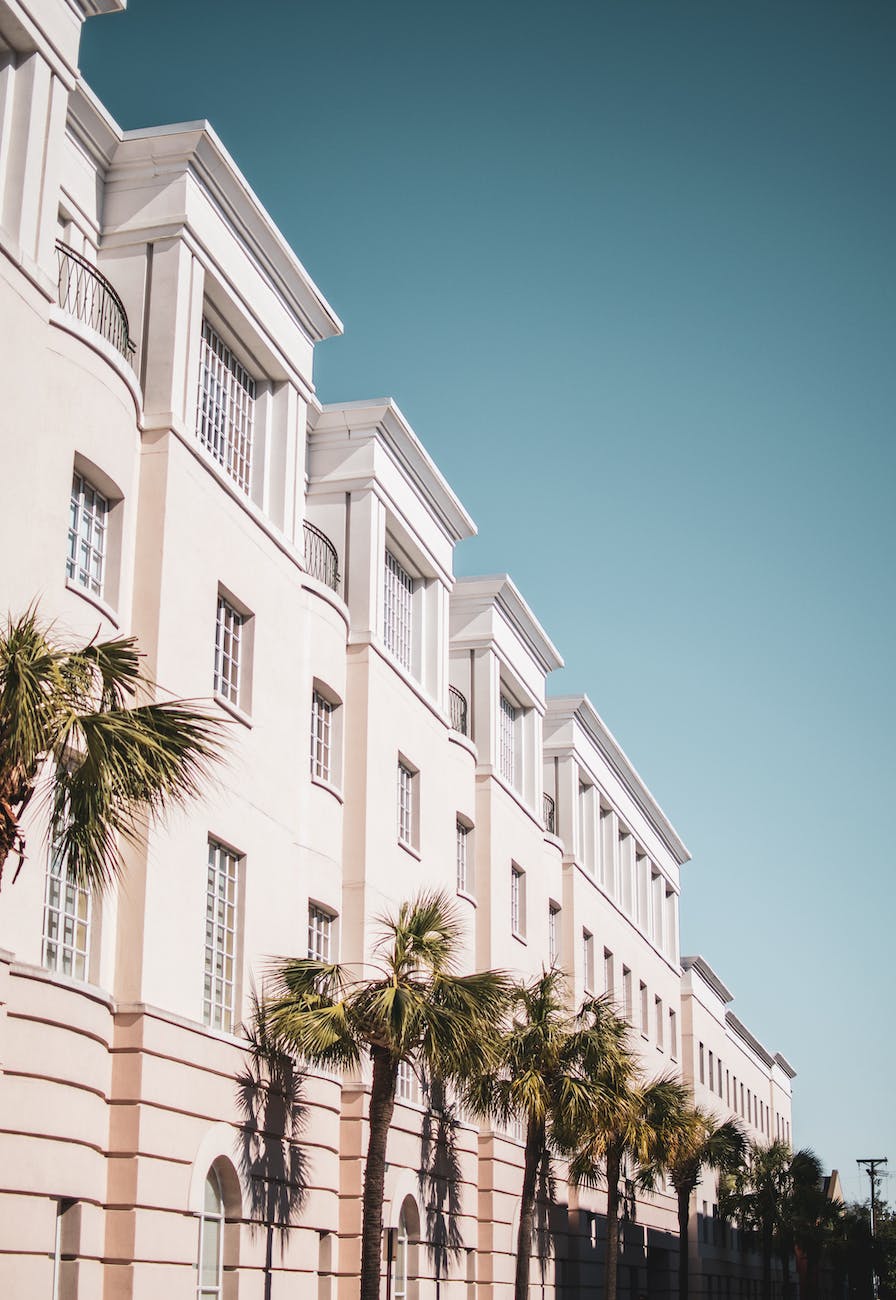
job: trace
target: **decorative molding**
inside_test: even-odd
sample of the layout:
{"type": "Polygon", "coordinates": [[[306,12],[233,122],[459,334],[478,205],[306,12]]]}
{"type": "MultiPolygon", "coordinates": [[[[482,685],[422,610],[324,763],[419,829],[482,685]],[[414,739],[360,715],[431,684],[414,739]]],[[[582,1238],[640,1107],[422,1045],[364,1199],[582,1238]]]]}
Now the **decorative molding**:
{"type": "Polygon", "coordinates": [[[733,1001],[734,995],[726,986],[704,958],[698,955],[682,956],[681,963],[683,970],[695,970],[701,978],[720,999],[726,1005],[733,1001]]]}

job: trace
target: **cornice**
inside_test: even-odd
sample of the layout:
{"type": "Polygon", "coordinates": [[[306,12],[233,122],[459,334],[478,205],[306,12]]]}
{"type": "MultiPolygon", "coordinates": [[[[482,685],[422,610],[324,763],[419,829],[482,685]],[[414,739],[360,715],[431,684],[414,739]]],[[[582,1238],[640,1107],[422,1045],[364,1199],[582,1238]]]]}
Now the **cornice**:
{"type": "Polygon", "coordinates": [[[796,1077],[797,1072],[794,1068],[782,1054],[776,1053],[774,1057],[774,1061],[785,1074],[788,1078],[792,1079],[796,1077]]]}
{"type": "Polygon", "coordinates": [[[731,1011],[727,1011],[725,1019],[727,1023],[738,1037],[749,1046],[752,1050],[767,1067],[771,1067],[776,1063],[776,1059],[770,1054],[740,1020],[731,1011]]]}
{"type": "MultiPolygon", "coordinates": [[[[561,722],[573,722],[579,726],[604,760],[680,866],[690,860],[691,854],[615,737],[586,695],[568,697],[550,697],[547,702],[546,719],[561,722]]],[[[567,748],[548,743],[546,749],[567,748]]]]}
{"type": "MultiPolygon", "coordinates": [[[[407,480],[415,489],[452,544],[477,535],[476,525],[430,456],[393,399],[387,398],[371,401],[325,404],[316,411],[309,411],[309,426],[312,436],[344,433],[350,441],[367,439],[379,442],[407,480]]],[[[317,479],[317,483],[326,485],[327,479],[317,479]]]]}
{"type": "MultiPolygon", "coordinates": [[[[471,612],[483,612],[492,607],[497,609],[545,675],[564,666],[564,660],[508,574],[458,579],[452,597],[452,605],[471,612]]],[[[492,639],[489,634],[479,637],[466,634],[458,638],[452,637],[452,643],[459,645],[488,644],[492,639]]]]}
{"type": "Polygon", "coordinates": [[[80,78],[69,97],[67,120],[68,129],[75,140],[85,151],[92,162],[105,171],[111,166],[116,150],[122,139],[121,130],[104,106],[84,80],[80,78]]]}
{"type": "Polygon", "coordinates": [[[704,958],[698,955],[682,956],[681,963],[683,970],[695,970],[701,978],[726,1005],[733,1001],[734,995],[726,986],[704,958]]]}

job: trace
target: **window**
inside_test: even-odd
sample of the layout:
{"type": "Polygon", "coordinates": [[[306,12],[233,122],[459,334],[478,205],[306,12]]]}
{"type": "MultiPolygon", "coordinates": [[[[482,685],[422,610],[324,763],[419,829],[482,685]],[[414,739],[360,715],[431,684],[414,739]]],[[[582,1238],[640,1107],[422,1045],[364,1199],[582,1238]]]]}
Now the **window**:
{"type": "Polygon", "coordinates": [[[214,673],[214,692],[236,707],[243,707],[243,691],[241,679],[241,663],[244,647],[244,627],[247,619],[219,592],[217,604],[214,673]]]}
{"type": "Polygon", "coordinates": [[[708,1057],[708,1086],[710,1090],[714,1090],[714,1081],[715,1077],[714,1068],[714,1054],[712,1050],[709,1050],[708,1057]]]}
{"type": "Polygon", "coordinates": [[[515,864],[511,864],[511,928],[514,935],[520,938],[524,938],[526,933],[526,915],[525,872],[515,864]]]}
{"type": "Polygon", "coordinates": [[[623,992],[624,1014],[626,1020],[631,1023],[633,1016],[633,997],[632,974],[631,970],[623,965],[622,980],[623,978],[623,992]]]}
{"type": "Polygon", "coordinates": [[[595,982],[594,951],[594,942],[592,933],[584,928],[582,932],[583,950],[583,977],[585,990],[593,993],[595,982]]]}
{"type": "Polygon", "coordinates": [[[110,502],[87,480],[75,470],[72,481],[66,574],[67,578],[98,597],[103,596],[107,538],[107,521],[110,502]]]}
{"type": "Polygon", "coordinates": [[[615,982],[614,959],[613,953],[604,948],[604,988],[607,995],[612,999],[615,993],[615,982]]]}
{"type": "Polygon", "coordinates": [[[701,1041],[699,1044],[699,1077],[701,1085],[705,1083],[705,1062],[704,1045],[701,1041]]]}
{"type": "Polygon", "coordinates": [[[664,1047],[664,1025],[663,1004],[660,997],[656,996],[655,997],[656,1043],[658,1050],[662,1051],[664,1047]]]}
{"type": "Polygon", "coordinates": [[[408,1271],[409,1237],[407,1221],[403,1210],[397,1228],[394,1267],[394,1282],[392,1293],[394,1300],[407,1300],[408,1294],[408,1271]]]}
{"type": "Polygon", "coordinates": [[[215,1170],[210,1168],[205,1184],[203,1208],[199,1226],[198,1275],[196,1295],[197,1300],[219,1300],[223,1293],[222,1288],[224,1230],[224,1202],[219,1180],[215,1170]]]}
{"type": "Polygon", "coordinates": [[[671,1007],[668,1012],[669,1044],[669,1049],[670,1055],[673,1059],[677,1059],[678,1054],[677,1045],[677,1013],[671,1007]]]}
{"type": "Polygon", "coordinates": [[[203,1010],[204,1024],[232,1033],[235,1014],[238,868],[239,858],[218,842],[210,839],[208,845],[207,900],[205,947],[205,972],[203,1010]]]}
{"type": "Polygon", "coordinates": [[[417,813],[416,804],[416,785],[418,773],[399,758],[397,772],[397,797],[398,837],[399,843],[407,847],[414,847],[416,839],[417,813]]]}
{"type": "Polygon", "coordinates": [[[309,903],[308,912],[308,958],[330,964],[334,959],[334,949],[333,940],[335,915],[313,903],[309,903]]]}
{"type": "Polygon", "coordinates": [[[518,711],[508,698],[502,693],[500,697],[498,749],[498,764],[500,776],[511,785],[515,785],[516,767],[515,742],[518,711]]]}
{"type": "Polygon", "coordinates": [[[551,966],[557,966],[559,959],[560,952],[559,929],[560,906],[552,902],[549,906],[548,929],[549,951],[549,958],[551,966]]]}
{"type": "Polygon", "coordinates": [[[83,980],[88,978],[91,917],[91,899],[89,891],[75,882],[59,853],[54,851],[50,855],[46,875],[42,954],[42,963],[45,968],[83,980]]]}
{"type": "Polygon", "coordinates": [[[410,669],[412,665],[413,640],[412,605],[414,584],[411,576],[392,553],[387,548],[385,552],[384,575],[384,614],[383,637],[386,648],[391,652],[403,667],[410,669]]]}
{"type": "Polygon", "coordinates": [[[648,990],[645,982],[639,982],[639,988],[641,1007],[641,1031],[644,1038],[649,1038],[649,1007],[648,990]]]}
{"type": "Polygon", "coordinates": [[[203,320],[197,417],[197,434],[201,443],[247,495],[251,485],[253,429],[256,384],[207,320],[203,320]]]}
{"type": "Polygon", "coordinates": [[[401,1060],[399,1063],[396,1082],[396,1097],[400,1100],[417,1103],[419,1099],[419,1089],[417,1076],[411,1063],[407,1060],[401,1060]]]}
{"type": "Polygon", "coordinates": [[[457,891],[472,897],[472,865],[469,861],[469,855],[468,851],[470,828],[459,820],[456,823],[456,863],[457,891]]]}
{"type": "Polygon", "coordinates": [[[721,1058],[717,1058],[718,1095],[722,1098],[723,1092],[723,1064],[721,1058]]]}
{"type": "Polygon", "coordinates": [[[311,737],[311,772],[314,777],[330,782],[332,774],[332,718],[334,705],[316,689],[312,692],[311,737]]]}
{"type": "Polygon", "coordinates": [[[81,1253],[81,1207],[79,1201],[68,1198],[60,1198],[56,1204],[51,1295],[56,1300],[61,1297],[75,1296],[77,1289],[78,1258],[81,1253]]]}

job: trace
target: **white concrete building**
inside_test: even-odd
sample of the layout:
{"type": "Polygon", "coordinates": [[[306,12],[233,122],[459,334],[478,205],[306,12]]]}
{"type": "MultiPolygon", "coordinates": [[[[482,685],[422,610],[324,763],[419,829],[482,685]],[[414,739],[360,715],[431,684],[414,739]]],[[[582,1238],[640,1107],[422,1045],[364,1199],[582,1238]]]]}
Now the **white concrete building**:
{"type": "MultiPolygon", "coordinates": [[[[283,1192],[299,1169],[272,1165],[274,1147],[259,1138],[240,1027],[261,962],[270,954],[328,954],[359,963],[370,950],[376,916],[428,884],[454,889],[469,924],[468,963],[532,974],[555,961],[569,971],[575,993],[611,991],[632,1024],[646,1070],[682,1069],[702,1098],[722,1059],[766,1135],[790,1131],[789,1066],[767,1055],[727,1010],[724,988],[699,958],[682,969],[678,953],[679,873],[688,851],[587,698],[550,699],[546,680],[563,660],[509,577],[454,580],[453,549],[476,528],[393,401],[321,406],[313,386],[313,348],[342,327],[207,122],[122,133],[76,73],[81,21],[124,7],[123,0],[0,0],[0,412],[2,608],[17,614],[32,602],[73,640],[136,633],[153,677],[175,695],[213,698],[229,724],[229,760],[201,802],[153,829],[116,891],[91,899],[37,851],[0,896],[0,1294],[65,1300],[356,1295],[367,1079],[310,1073],[305,1082],[300,1142],[304,1196],[288,1236],[267,1233],[271,1188],[283,1192]]],[[[457,1126],[456,1252],[440,1257],[428,1159],[433,1121],[416,1079],[405,1076],[389,1149],[383,1291],[399,1300],[509,1297],[522,1160],[518,1134],[457,1126]]],[[[538,1285],[557,1294],[593,1283],[601,1255],[601,1195],[576,1197],[560,1187],[538,1285]]],[[[659,1193],[625,1227],[622,1294],[667,1291],[676,1251],[674,1200],[659,1193]]]]}

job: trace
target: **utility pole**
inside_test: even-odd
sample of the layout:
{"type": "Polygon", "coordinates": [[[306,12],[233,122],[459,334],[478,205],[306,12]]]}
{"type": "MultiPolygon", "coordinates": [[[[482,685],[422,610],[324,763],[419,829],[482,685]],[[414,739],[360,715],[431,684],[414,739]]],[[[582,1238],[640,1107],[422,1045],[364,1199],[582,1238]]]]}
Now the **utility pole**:
{"type": "MultiPolygon", "coordinates": [[[[877,1168],[888,1163],[887,1158],[861,1158],[856,1161],[861,1166],[866,1166],[871,1186],[871,1226],[872,1248],[874,1243],[875,1233],[875,1221],[876,1199],[877,1168]]],[[[877,1300],[878,1294],[878,1281],[876,1269],[872,1263],[872,1292],[873,1300],[877,1300]]]]}

